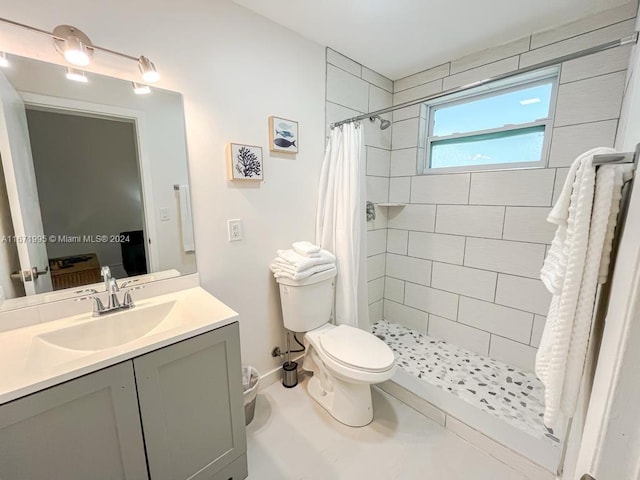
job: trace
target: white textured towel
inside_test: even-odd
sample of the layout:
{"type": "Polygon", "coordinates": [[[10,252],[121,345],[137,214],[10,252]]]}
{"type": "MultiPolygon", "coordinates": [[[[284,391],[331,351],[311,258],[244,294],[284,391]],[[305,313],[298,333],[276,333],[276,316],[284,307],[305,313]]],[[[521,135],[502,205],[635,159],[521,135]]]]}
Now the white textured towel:
{"type": "Polygon", "coordinates": [[[292,243],[293,250],[297,253],[303,256],[310,257],[314,257],[319,256],[321,248],[319,246],[312,243],[308,241],[300,241],[292,243]]]}
{"type": "Polygon", "coordinates": [[[289,264],[295,271],[299,272],[318,265],[329,264],[334,264],[336,259],[334,255],[326,250],[321,250],[318,257],[305,257],[300,255],[291,249],[285,250],[277,250],[278,258],[289,264]]]}
{"type": "Polygon", "coordinates": [[[183,250],[186,253],[195,251],[195,246],[193,228],[193,223],[190,200],[190,190],[188,185],[180,185],[178,189],[179,193],[179,202],[180,220],[182,239],[183,250]]]}
{"type": "Polygon", "coordinates": [[[296,271],[286,266],[275,261],[270,265],[270,269],[273,273],[275,278],[286,277],[295,280],[300,280],[305,279],[315,274],[327,271],[327,270],[336,269],[335,264],[326,264],[314,266],[303,271],[296,271]]]}
{"type": "Polygon", "coordinates": [[[545,327],[536,359],[536,373],[545,387],[545,406],[544,423],[550,427],[556,426],[560,411],[570,418],[574,413],[590,335],[594,302],[598,283],[607,280],[602,268],[608,265],[623,180],[623,173],[629,166],[603,166],[598,170],[597,179],[592,155],[616,152],[608,148],[597,148],[589,151],[577,158],[572,165],[559,198],[548,217],[548,222],[559,225],[541,272],[541,279],[552,294],[552,298],[545,327]]]}

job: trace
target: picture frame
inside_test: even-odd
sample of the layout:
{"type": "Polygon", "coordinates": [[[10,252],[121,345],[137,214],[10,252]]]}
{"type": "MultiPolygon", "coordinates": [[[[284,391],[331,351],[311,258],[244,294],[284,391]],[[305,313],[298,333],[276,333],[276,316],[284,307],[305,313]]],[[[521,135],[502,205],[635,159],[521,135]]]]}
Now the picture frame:
{"type": "Polygon", "coordinates": [[[229,143],[227,148],[228,178],[231,181],[239,180],[248,181],[263,181],[263,160],[262,147],[236,143],[229,143]]]}
{"type": "Polygon", "coordinates": [[[296,154],[299,150],[299,137],[298,122],[280,117],[274,116],[269,116],[269,147],[270,151],[274,152],[296,154]]]}

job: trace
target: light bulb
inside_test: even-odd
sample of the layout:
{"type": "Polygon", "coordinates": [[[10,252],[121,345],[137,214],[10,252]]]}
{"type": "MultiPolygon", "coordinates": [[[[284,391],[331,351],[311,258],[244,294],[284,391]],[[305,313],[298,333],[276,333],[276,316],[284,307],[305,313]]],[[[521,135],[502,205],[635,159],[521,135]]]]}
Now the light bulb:
{"type": "Polygon", "coordinates": [[[83,71],[81,71],[74,69],[68,68],[67,71],[66,78],[70,80],[82,83],[88,83],[88,79],[83,71]]]}
{"type": "Polygon", "coordinates": [[[142,95],[151,93],[151,88],[147,85],[141,84],[134,82],[132,82],[134,93],[138,95],[142,95]]]}
{"type": "Polygon", "coordinates": [[[160,78],[160,76],[156,69],[154,64],[145,56],[140,56],[138,65],[141,73],[142,78],[145,83],[153,83],[157,82],[160,78]]]}
{"type": "Polygon", "coordinates": [[[5,68],[9,67],[10,65],[10,64],[7,57],[5,52],[1,52],[3,53],[0,56],[0,67],[5,68]]]}
{"type": "Polygon", "coordinates": [[[87,66],[90,62],[90,57],[85,46],[76,35],[71,35],[65,40],[64,53],[65,59],[71,64],[79,66],[87,66]]]}

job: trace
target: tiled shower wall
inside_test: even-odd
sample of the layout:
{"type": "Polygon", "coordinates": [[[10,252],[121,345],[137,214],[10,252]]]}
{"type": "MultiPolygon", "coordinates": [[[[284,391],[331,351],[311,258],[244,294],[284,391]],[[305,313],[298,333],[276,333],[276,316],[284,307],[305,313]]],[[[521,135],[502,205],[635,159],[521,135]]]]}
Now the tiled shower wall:
{"type": "MultiPolygon", "coordinates": [[[[328,48],[327,48],[326,112],[327,138],[330,123],[391,106],[393,101],[393,81],[328,48]]],[[[360,123],[364,129],[364,139],[367,170],[366,175],[367,199],[375,203],[383,203],[388,201],[391,140],[391,128],[380,130],[378,122],[372,123],[367,119],[360,123]]],[[[385,277],[387,208],[376,206],[376,220],[367,224],[367,242],[369,301],[370,321],[374,322],[382,318],[385,277]]],[[[391,121],[391,113],[383,116],[391,121]]],[[[363,329],[368,326],[360,325],[363,329]]]]}
{"type": "MultiPolygon", "coordinates": [[[[630,47],[624,46],[562,64],[554,124],[547,168],[437,175],[415,175],[419,131],[419,107],[411,107],[394,112],[388,201],[407,203],[405,207],[388,207],[383,315],[385,319],[419,330],[472,350],[526,369],[532,369],[550,298],[539,278],[539,272],[554,230],[545,219],[564,182],[569,166],[578,154],[594,146],[613,146],[619,117],[630,47]]],[[[394,105],[557,57],[632,34],[637,4],[628,4],[552,30],[533,34],[503,45],[455,60],[394,82],[394,105]]],[[[369,237],[371,253],[384,247],[383,233],[374,230],[369,237]]]]}

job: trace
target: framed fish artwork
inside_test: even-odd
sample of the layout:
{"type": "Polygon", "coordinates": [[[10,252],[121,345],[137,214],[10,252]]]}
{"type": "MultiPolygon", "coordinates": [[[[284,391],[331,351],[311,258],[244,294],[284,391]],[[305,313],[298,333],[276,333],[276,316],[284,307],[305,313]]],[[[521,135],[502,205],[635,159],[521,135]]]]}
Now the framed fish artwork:
{"type": "Polygon", "coordinates": [[[269,135],[270,151],[274,152],[293,153],[293,154],[298,153],[298,122],[274,116],[270,116],[269,119],[269,135]]]}
{"type": "Polygon", "coordinates": [[[230,143],[227,147],[228,169],[228,180],[248,180],[259,181],[263,180],[263,163],[262,148],[258,146],[230,143]]]}

